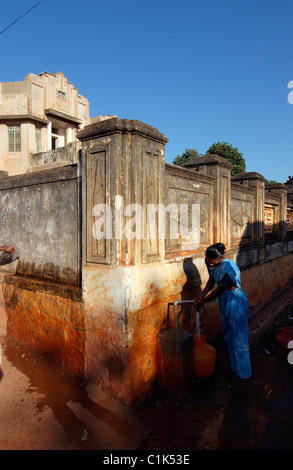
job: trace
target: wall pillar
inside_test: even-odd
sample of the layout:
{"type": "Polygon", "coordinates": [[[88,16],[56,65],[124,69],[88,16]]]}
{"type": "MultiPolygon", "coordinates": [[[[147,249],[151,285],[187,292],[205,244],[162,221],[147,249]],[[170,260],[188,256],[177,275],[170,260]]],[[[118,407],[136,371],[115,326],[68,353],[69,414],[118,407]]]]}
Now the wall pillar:
{"type": "Polygon", "coordinates": [[[65,144],[67,145],[72,142],[74,142],[73,131],[74,130],[70,127],[66,128],[66,140],[65,144]]]}
{"type": "Polygon", "coordinates": [[[52,122],[49,120],[47,127],[47,149],[48,151],[51,150],[52,146],[52,141],[51,143],[52,135],[52,122]]]}
{"type": "Polygon", "coordinates": [[[231,195],[231,171],[232,165],[224,158],[217,155],[206,155],[202,157],[195,157],[189,160],[185,166],[188,169],[211,176],[215,177],[213,204],[213,218],[214,222],[213,231],[213,243],[221,242],[228,248],[230,244],[230,217],[231,195]]]}
{"type": "Polygon", "coordinates": [[[88,379],[101,378],[123,401],[131,401],[142,393],[154,377],[154,363],[152,356],[155,329],[149,325],[154,322],[159,318],[144,310],[147,304],[153,302],[154,293],[149,290],[145,301],[140,293],[151,277],[153,286],[156,278],[163,268],[157,265],[155,270],[142,267],[164,259],[164,240],[158,240],[157,233],[153,240],[147,238],[147,204],[163,204],[165,200],[165,171],[164,146],[167,140],[157,129],[135,120],[113,118],[90,125],[77,134],[82,143],[82,156],[81,160],[82,174],[83,219],[82,240],[83,253],[82,270],[82,286],[86,317],[85,373],[88,379]],[[150,359],[142,361],[142,357],[150,359]]]}
{"type": "Polygon", "coordinates": [[[83,230],[85,243],[84,248],[84,262],[116,266],[121,264],[128,265],[162,259],[164,258],[164,240],[147,240],[147,205],[165,203],[165,160],[164,145],[168,140],[156,129],[139,121],[113,118],[90,125],[77,134],[82,143],[83,193],[83,204],[86,209],[83,230]],[[106,237],[102,237],[102,228],[99,219],[101,215],[101,203],[112,209],[104,216],[108,232],[106,237]],[[93,236],[93,230],[97,230],[96,236],[93,236]],[[140,208],[143,212],[140,220],[140,208]],[[129,228],[129,235],[124,234],[129,228]]]}

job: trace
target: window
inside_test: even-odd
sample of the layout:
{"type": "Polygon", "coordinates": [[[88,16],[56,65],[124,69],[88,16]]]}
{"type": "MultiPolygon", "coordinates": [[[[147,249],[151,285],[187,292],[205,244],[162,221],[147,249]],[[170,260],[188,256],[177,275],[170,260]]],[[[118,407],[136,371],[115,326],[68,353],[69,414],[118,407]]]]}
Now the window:
{"type": "Polygon", "coordinates": [[[60,90],[58,90],[57,93],[57,95],[59,98],[66,99],[66,93],[60,90]]]}
{"type": "Polygon", "coordinates": [[[35,130],[35,149],[36,153],[42,152],[41,151],[41,129],[40,127],[36,127],[35,130]]]}
{"type": "Polygon", "coordinates": [[[58,128],[52,127],[51,142],[51,149],[53,150],[57,149],[58,145],[58,142],[59,132],[58,128]]]}
{"type": "Polygon", "coordinates": [[[15,124],[17,125],[9,125],[8,128],[8,151],[11,152],[20,152],[21,150],[21,128],[19,124],[15,124]]]}
{"type": "Polygon", "coordinates": [[[54,136],[52,136],[51,143],[51,149],[53,150],[57,149],[57,142],[58,138],[54,136]]]}

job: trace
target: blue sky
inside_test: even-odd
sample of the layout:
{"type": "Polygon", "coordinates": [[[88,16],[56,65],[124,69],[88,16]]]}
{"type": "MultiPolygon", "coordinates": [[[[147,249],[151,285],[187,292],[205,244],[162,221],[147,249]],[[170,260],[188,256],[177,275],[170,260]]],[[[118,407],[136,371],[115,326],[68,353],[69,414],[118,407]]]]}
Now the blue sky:
{"type": "MultiPolygon", "coordinates": [[[[29,73],[55,72],[62,71],[65,75],[89,101],[91,116],[114,114],[121,118],[138,119],[159,129],[170,140],[166,147],[166,161],[170,162],[187,148],[195,148],[204,154],[213,142],[226,141],[243,153],[247,171],[256,171],[270,180],[285,182],[288,176],[293,174],[293,105],[288,103],[288,84],[293,78],[293,2],[289,0],[248,0],[244,2],[228,0],[217,1],[177,0],[123,0],[44,0],[38,6],[0,36],[0,81],[21,81],[29,73]]],[[[0,0],[0,31],[36,4],[38,0],[0,0]]]]}

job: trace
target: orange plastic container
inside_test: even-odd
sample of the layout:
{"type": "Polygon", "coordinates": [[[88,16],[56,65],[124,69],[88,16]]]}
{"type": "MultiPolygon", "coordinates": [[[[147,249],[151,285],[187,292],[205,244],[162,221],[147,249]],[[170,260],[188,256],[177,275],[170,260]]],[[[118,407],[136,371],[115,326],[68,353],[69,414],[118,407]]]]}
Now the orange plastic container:
{"type": "Polygon", "coordinates": [[[216,350],[210,345],[205,342],[207,336],[201,333],[199,337],[196,333],[194,336],[194,357],[195,377],[200,378],[208,377],[212,375],[215,369],[216,357],[216,350]]]}

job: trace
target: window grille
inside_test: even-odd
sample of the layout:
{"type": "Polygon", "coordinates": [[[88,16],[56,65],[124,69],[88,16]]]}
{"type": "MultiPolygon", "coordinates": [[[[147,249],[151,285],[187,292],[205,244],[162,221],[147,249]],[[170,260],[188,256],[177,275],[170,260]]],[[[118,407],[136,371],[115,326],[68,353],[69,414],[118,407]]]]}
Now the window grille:
{"type": "Polygon", "coordinates": [[[36,153],[42,152],[41,151],[41,129],[40,127],[36,127],[35,130],[35,149],[36,153]]]}
{"type": "Polygon", "coordinates": [[[11,152],[20,152],[21,150],[21,128],[19,124],[15,125],[9,125],[8,128],[8,151],[11,152]]]}

